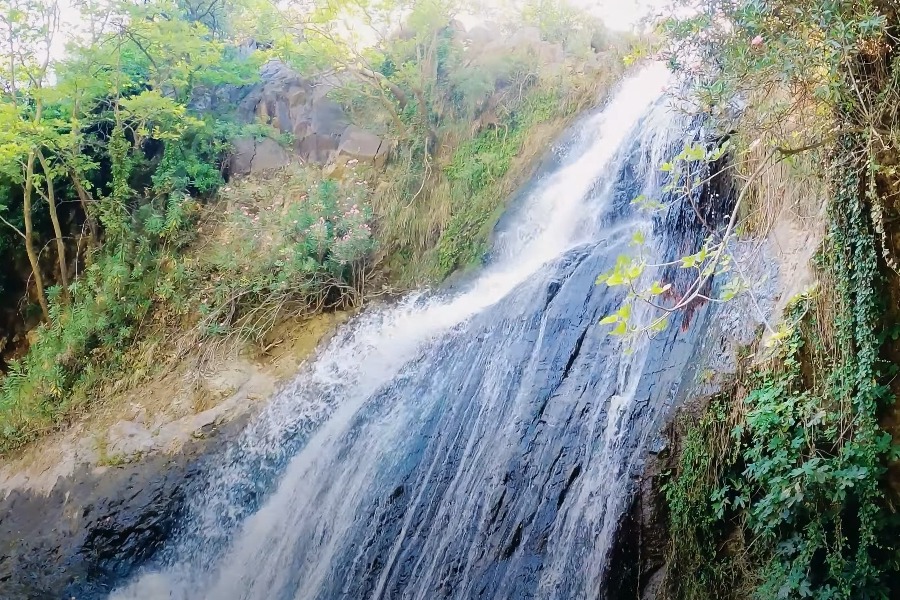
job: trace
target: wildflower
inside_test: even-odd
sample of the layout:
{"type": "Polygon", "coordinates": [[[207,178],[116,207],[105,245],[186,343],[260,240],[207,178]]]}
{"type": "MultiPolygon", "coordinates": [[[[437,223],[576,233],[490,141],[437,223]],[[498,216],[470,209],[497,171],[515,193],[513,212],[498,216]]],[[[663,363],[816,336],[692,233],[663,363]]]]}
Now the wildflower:
{"type": "Polygon", "coordinates": [[[764,42],[764,38],[760,35],[756,35],[751,41],[750,45],[754,48],[758,48],[762,46],[764,42]]]}

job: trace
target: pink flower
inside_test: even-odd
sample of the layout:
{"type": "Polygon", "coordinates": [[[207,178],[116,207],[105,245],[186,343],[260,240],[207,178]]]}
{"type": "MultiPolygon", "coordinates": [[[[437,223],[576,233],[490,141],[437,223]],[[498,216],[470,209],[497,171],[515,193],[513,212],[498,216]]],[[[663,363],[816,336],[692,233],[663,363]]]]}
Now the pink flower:
{"type": "Polygon", "coordinates": [[[762,46],[764,42],[764,40],[762,36],[761,35],[757,35],[752,39],[750,44],[752,48],[757,48],[762,46]]]}

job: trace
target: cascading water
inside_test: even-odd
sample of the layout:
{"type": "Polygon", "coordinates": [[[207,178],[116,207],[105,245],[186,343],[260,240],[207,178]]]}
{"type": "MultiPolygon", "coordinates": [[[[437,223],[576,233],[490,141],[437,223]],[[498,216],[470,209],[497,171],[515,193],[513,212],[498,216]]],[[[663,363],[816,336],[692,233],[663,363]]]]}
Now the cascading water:
{"type": "Polygon", "coordinates": [[[691,134],[686,122],[660,100],[667,73],[655,65],[627,80],[603,111],[580,121],[578,132],[560,153],[558,166],[534,183],[505,221],[490,265],[460,292],[412,295],[398,305],[367,312],[346,327],[244,433],[197,494],[180,531],[155,565],[112,596],[117,599],[262,599],[412,598],[594,598],[603,593],[610,546],[641,459],[684,378],[704,311],[699,309],[687,334],[679,316],[662,335],[627,349],[597,321],[620,305],[622,294],[594,283],[629,246],[635,228],[640,228],[661,247],[672,244],[669,228],[631,211],[629,201],[640,193],[659,198],[662,182],[658,164],[691,134]]]}

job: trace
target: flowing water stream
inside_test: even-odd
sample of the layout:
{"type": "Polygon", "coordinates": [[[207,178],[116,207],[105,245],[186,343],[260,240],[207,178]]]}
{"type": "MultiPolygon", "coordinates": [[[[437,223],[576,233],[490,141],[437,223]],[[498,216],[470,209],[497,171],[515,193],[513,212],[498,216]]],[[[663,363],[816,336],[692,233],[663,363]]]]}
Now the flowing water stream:
{"type": "Polygon", "coordinates": [[[627,348],[597,321],[620,305],[623,293],[594,283],[630,245],[635,229],[642,229],[663,256],[696,241],[684,238],[685,211],[674,207],[663,217],[640,216],[629,204],[640,193],[658,199],[663,181],[658,165],[696,133],[661,97],[668,76],[661,66],[651,66],[625,81],[604,109],[581,119],[541,176],[532,181],[500,226],[490,264],[458,290],[415,294],[392,306],[369,310],[343,328],[233,445],[197,491],[179,532],[154,564],[111,596],[116,599],[280,600],[490,598],[596,598],[604,594],[611,546],[643,458],[689,374],[706,309],[675,319],[665,333],[627,348]]]}

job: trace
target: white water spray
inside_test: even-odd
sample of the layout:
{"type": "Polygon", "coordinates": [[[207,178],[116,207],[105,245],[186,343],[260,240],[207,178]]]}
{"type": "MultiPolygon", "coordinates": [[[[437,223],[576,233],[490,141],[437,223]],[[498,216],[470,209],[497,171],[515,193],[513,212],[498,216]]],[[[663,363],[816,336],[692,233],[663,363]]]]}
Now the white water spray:
{"type": "MultiPolygon", "coordinates": [[[[404,565],[421,583],[409,582],[403,597],[431,599],[434,582],[445,576],[445,557],[461,551],[456,546],[473,514],[485,519],[489,508],[472,491],[496,487],[504,464],[515,463],[519,452],[517,420],[524,419],[529,390],[542,387],[538,350],[554,341],[543,321],[522,364],[505,364],[504,345],[526,333],[530,307],[522,303],[508,307],[494,352],[483,350],[482,340],[461,340],[466,323],[509,297],[518,288],[541,290],[556,275],[544,267],[597,234],[591,226],[612,200],[611,166],[633,136],[648,138],[650,161],[658,159],[665,140],[652,140],[673,116],[660,108],[639,132],[636,128],[669,81],[665,68],[655,64],[626,80],[604,110],[582,122],[582,130],[557,169],[535,185],[508,229],[500,257],[459,294],[412,294],[394,307],[371,310],[347,325],[249,427],[210,479],[210,489],[192,508],[180,543],[191,551],[174,553],[178,561],[160,570],[144,574],[112,596],[117,600],[320,598],[335,587],[335,564],[347,559],[347,534],[363,526],[370,492],[389,468],[422,451],[430,457],[415,470],[411,504],[434,515],[423,523],[413,510],[399,516],[396,535],[384,555],[389,567],[401,564],[407,539],[424,539],[418,557],[404,565]],[[285,438],[308,432],[305,445],[287,466],[275,492],[257,512],[245,520],[231,490],[245,484],[259,466],[280,456],[285,438]],[[445,438],[443,432],[423,450],[415,432],[433,419],[443,419],[444,398],[463,386],[477,390],[477,400],[459,408],[470,427],[445,438]],[[439,372],[447,358],[441,353],[444,340],[477,359],[482,379],[461,372],[461,380],[439,372]],[[416,377],[426,381],[427,396],[393,403],[375,398],[416,377]],[[447,488],[440,506],[432,506],[426,482],[440,476],[447,488]],[[489,400],[506,396],[511,382],[504,372],[515,372],[516,397],[502,406],[489,400]],[[206,550],[217,555],[201,562],[189,555],[206,550]],[[450,454],[455,455],[454,471],[442,473],[450,454]],[[220,557],[215,542],[227,544],[220,557]]],[[[560,597],[568,570],[584,547],[573,542],[590,535],[609,538],[620,496],[601,489],[622,485],[626,470],[616,452],[646,355],[639,351],[595,384],[615,391],[607,404],[592,406],[584,418],[591,421],[591,455],[600,457],[584,467],[586,483],[574,490],[572,505],[552,524],[551,535],[574,543],[552,543],[540,581],[539,597],[560,597]],[[597,531],[583,531],[585,522],[596,524],[597,531]]],[[[475,597],[484,548],[473,546],[462,553],[460,586],[451,597],[475,597]]],[[[385,567],[368,592],[372,598],[389,598],[396,582],[393,568],[385,567]]],[[[513,598],[517,575],[511,570],[497,578],[497,598],[513,598]]],[[[602,564],[587,564],[586,581],[602,578],[602,564]]],[[[362,548],[347,568],[357,568],[365,559],[362,548]]],[[[353,597],[348,588],[338,596],[353,597]]]]}

